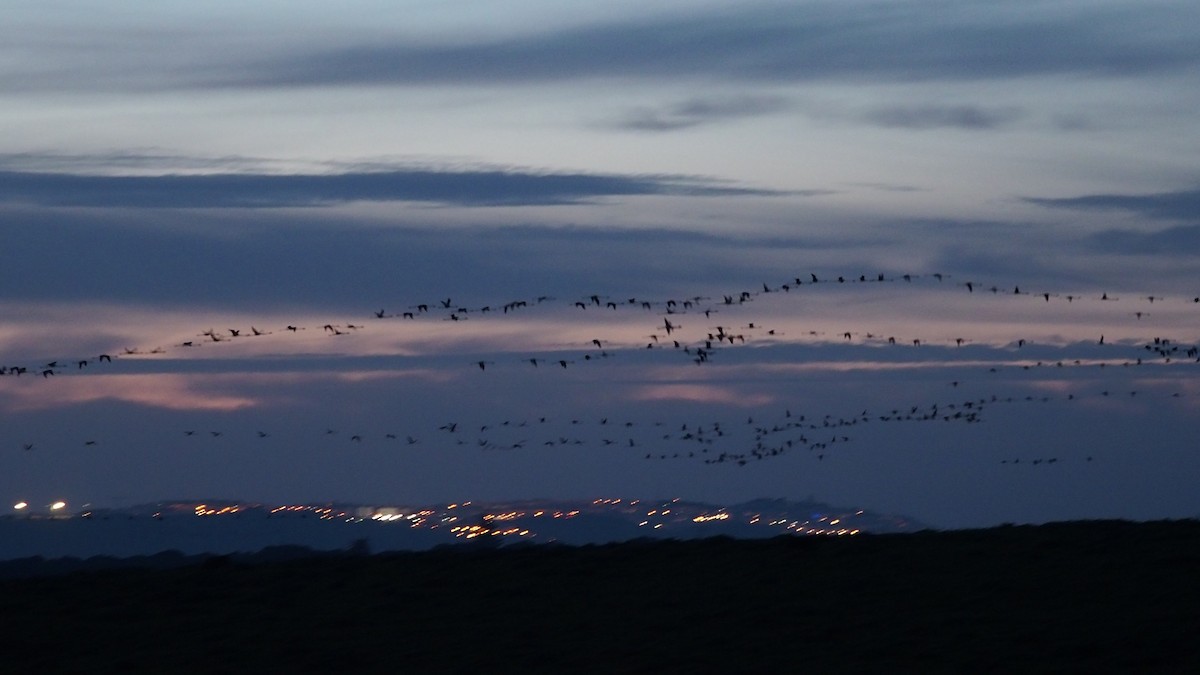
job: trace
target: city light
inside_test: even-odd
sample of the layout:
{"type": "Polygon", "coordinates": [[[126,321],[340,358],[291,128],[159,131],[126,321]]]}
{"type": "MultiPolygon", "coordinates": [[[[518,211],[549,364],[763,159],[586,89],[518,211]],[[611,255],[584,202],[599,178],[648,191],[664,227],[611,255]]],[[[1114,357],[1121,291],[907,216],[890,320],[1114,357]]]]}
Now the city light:
{"type": "MultiPolygon", "coordinates": [[[[857,526],[865,512],[848,511],[828,515],[807,511],[813,519],[789,518],[786,511],[767,514],[750,510],[738,513],[726,509],[674,500],[656,503],[657,508],[647,509],[631,500],[605,498],[587,501],[581,508],[530,508],[530,504],[515,505],[475,506],[467,502],[415,509],[411,506],[387,505],[355,506],[343,509],[331,504],[299,504],[267,505],[256,503],[175,502],[156,505],[142,514],[160,520],[178,514],[215,518],[252,516],[259,512],[266,517],[294,515],[320,521],[356,523],[397,523],[400,527],[433,530],[443,528],[456,538],[534,538],[542,536],[529,528],[526,519],[546,518],[563,522],[582,517],[605,515],[624,520],[628,526],[654,532],[654,536],[669,536],[680,531],[689,537],[697,534],[691,528],[697,526],[719,534],[739,525],[803,536],[854,536],[863,531],[857,526]]],[[[91,504],[85,504],[72,514],[65,499],[41,506],[23,501],[13,502],[12,513],[35,519],[92,518],[91,504]]],[[[591,523],[581,525],[585,533],[591,523]]]]}

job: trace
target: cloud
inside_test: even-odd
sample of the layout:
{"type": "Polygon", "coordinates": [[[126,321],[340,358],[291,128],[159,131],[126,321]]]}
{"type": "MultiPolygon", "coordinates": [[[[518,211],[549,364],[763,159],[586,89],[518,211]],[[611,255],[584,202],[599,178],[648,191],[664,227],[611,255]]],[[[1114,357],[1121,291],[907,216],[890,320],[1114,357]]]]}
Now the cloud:
{"type": "Polygon", "coordinates": [[[923,130],[950,128],[965,130],[994,130],[1008,125],[1024,116],[1024,112],[1017,108],[989,108],[971,105],[924,105],[922,106],[895,106],[883,107],[867,112],[863,117],[868,123],[884,127],[923,130]]]}
{"type": "Polygon", "coordinates": [[[108,174],[126,174],[157,175],[165,173],[189,173],[276,171],[282,162],[267,158],[230,155],[210,157],[153,151],[114,151],[102,153],[72,153],[20,152],[0,153],[0,171],[47,173],[77,173],[100,172],[108,174]]]}
{"type": "Polygon", "coordinates": [[[1091,131],[1100,127],[1090,116],[1076,113],[1055,114],[1052,118],[1051,123],[1054,129],[1066,132],[1091,131]]]}
{"type": "Polygon", "coordinates": [[[134,26],[118,19],[90,28],[87,41],[70,52],[62,42],[36,37],[50,30],[4,35],[24,57],[0,71],[0,85],[10,91],[78,89],[135,91],[243,87],[256,88],[367,85],[452,85],[541,83],[600,78],[649,81],[679,80],[801,82],[824,80],[874,81],[970,81],[1053,75],[1118,76],[1184,71],[1200,62],[1200,38],[1190,29],[1200,18],[1196,7],[1180,3],[1007,3],[918,0],[911,2],[769,2],[675,13],[661,11],[521,33],[508,28],[489,30],[463,24],[440,30],[426,30],[419,12],[406,21],[382,22],[368,33],[322,15],[325,10],[299,8],[289,20],[293,27],[321,25],[327,30],[281,30],[277,18],[251,12],[238,24],[203,22],[184,24],[171,14],[149,15],[134,26]]]}
{"type": "Polygon", "coordinates": [[[683,176],[521,172],[500,170],[434,171],[416,169],[319,175],[290,175],[238,173],[191,175],[120,176],[10,171],[0,171],[0,201],[35,204],[42,206],[85,206],[151,208],[268,208],[316,206],[358,201],[405,201],[467,206],[514,206],[575,204],[602,197],[652,195],[719,196],[783,194],[778,192],[726,185],[705,178],[683,176]]]}
{"type": "Polygon", "coordinates": [[[1107,230],[1090,235],[1086,241],[1096,250],[1108,253],[1141,255],[1146,254],[1193,257],[1200,256],[1200,225],[1183,225],[1153,232],[1143,232],[1119,229],[1107,230]]]}
{"type": "MultiPolygon", "coordinates": [[[[716,277],[736,287],[756,288],[763,280],[763,265],[777,260],[789,263],[782,274],[807,255],[825,259],[839,249],[855,250],[865,243],[860,236],[800,232],[785,238],[736,233],[723,236],[692,231],[603,227],[504,227],[469,225],[438,227],[395,223],[358,225],[348,216],[329,214],[302,221],[291,214],[253,210],[215,211],[209,221],[206,212],[167,216],[156,210],[38,210],[32,214],[14,208],[4,213],[5,226],[0,229],[0,249],[11,253],[0,267],[0,300],[39,302],[63,301],[135,303],[176,311],[183,296],[191,308],[233,307],[261,314],[264,306],[285,323],[300,322],[318,308],[356,311],[356,319],[383,307],[390,310],[449,296],[473,304],[494,304],[543,294],[565,299],[604,290],[637,295],[665,287],[693,291],[711,287],[716,277]]],[[[886,245],[891,241],[882,235],[870,243],[886,245]]]]}
{"type": "Polygon", "coordinates": [[[871,182],[854,182],[849,184],[851,185],[881,192],[915,192],[924,191],[927,189],[912,185],[893,183],[871,182]]]}
{"type": "Polygon", "coordinates": [[[1025,197],[1024,202],[1050,208],[1057,208],[1110,211],[1126,211],[1157,219],[1186,220],[1195,219],[1200,210],[1200,189],[1146,194],[1097,194],[1063,198],[1043,198],[1025,197]]]}
{"type": "Polygon", "coordinates": [[[69,377],[51,387],[30,387],[4,381],[0,392],[3,402],[0,406],[5,410],[26,411],[112,400],[171,410],[202,410],[227,412],[256,406],[263,402],[251,396],[208,390],[220,382],[212,377],[165,374],[152,375],[107,375],[87,377],[69,377]]]}
{"type": "Polygon", "coordinates": [[[729,120],[766,115],[786,110],[791,106],[786,98],[775,96],[744,96],[723,98],[696,98],[662,107],[646,107],[632,110],[614,124],[619,128],[635,131],[664,132],[680,130],[729,120]]]}
{"type": "Polygon", "coordinates": [[[1184,69],[1200,61],[1200,38],[1184,27],[1196,12],[1176,6],[1113,6],[1067,11],[1056,5],[921,2],[905,3],[854,3],[765,4],[705,14],[620,20],[539,34],[428,43],[400,40],[305,51],[208,73],[206,86],[243,86],[260,87],[366,84],[459,84],[545,82],[597,77],[650,80],[697,77],[718,80],[791,82],[836,79],[883,81],[934,81],[977,80],[1065,74],[1119,76],[1184,69]]]}
{"type": "Polygon", "coordinates": [[[713,385],[681,384],[666,384],[664,385],[653,385],[641,387],[632,394],[631,398],[636,401],[678,401],[746,407],[759,407],[773,402],[774,398],[766,394],[746,394],[713,385]]]}

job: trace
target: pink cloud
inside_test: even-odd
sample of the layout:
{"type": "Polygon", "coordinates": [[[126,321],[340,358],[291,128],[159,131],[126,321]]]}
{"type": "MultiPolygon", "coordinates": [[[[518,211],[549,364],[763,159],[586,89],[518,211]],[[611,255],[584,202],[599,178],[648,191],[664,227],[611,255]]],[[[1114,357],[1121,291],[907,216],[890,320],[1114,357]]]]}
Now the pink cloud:
{"type": "Polygon", "coordinates": [[[152,407],[174,410],[195,410],[234,411],[259,405],[262,401],[249,396],[205,389],[205,385],[211,385],[215,377],[174,374],[156,374],[152,375],[111,375],[59,378],[52,382],[29,378],[7,378],[0,383],[0,394],[5,400],[4,407],[13,411],[26,411],[55,408],[106,400],[121,401],[152,407]]]}
{"type": "Polygon", "coordinates": [[[689,401],[707,403],[715,403],[745,407],[763,406],[774,401],[773,397],[765,394],[746,394],[710,385],[684,384],[665,384],[641,387],[633,393],[632,399],[644,401],[689,401]]]}

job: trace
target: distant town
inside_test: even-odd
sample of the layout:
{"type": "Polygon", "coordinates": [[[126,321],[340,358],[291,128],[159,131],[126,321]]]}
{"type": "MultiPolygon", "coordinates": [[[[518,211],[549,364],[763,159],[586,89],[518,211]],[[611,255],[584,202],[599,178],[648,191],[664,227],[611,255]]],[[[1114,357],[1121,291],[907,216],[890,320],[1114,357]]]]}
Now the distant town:
{"type": "Polygon", "coordinates": [[[808,536],[852,536],[864,533],[898,533],[927,529],[913,519],[852,508],[836,507],[810,500],[760,499],[728,506],[675,499],[662,500],[598,498],[579,501],[537,499],[501,502],[462,502],[414,506],[335,503],[317,504],[267,504],[218,499],[168,501],[123,508],[72,510],[60,501],[37,510],[26,504],[2,519],[8,528],[26,528],[24,532],[56,532],[48,551],[36,550],[38,537],[10,537],[9,542],[29,541],[25,549],[0,551],[7,557],[62,554],[56,547],[76,537],[86,549],[64,549],[71,555],[134,553],[144,554],[167,549],[195,552],[247,551],[274,545],[299,545],[317,548],[343,548],[351,542],[365,542],[374,550],[421,550],[445,544],[509,545],[518,542],[588,545],[647,538],[692,538],[718,536],[757,538],[785,535],[808,536]],[[128,549],[119,548],[122,538],[130,540],[128,549]]]}

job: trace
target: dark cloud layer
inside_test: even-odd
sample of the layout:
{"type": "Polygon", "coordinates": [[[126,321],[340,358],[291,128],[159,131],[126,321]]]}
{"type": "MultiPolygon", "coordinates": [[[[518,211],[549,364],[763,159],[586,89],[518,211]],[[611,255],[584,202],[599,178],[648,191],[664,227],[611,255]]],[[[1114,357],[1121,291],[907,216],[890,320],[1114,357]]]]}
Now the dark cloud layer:
{"type": "Polygon", "coordinates": [[[998,7],[993,3],[907,3],[768,5],[698,16],[670,17],[587,26],[551,33],[463,43],[419,43],[411,41],[351,45],[304,51],[231,70],[195,75],[201,86],[300,86],[360,84],[459,84],[541,82],[597,77],[656,79],[685,77],[786,82],[838,79],[881,81],[955,81],[1067,74],[1122,76],[1185,68],[1200,62],[1200,35],[1180,29],[1180,11],[1132,6],[1049,12],[1040,7],[998,7]]]}
{"type": "Polygon", "coordinates": [[[688,230],[584,226],[420,225],[407,216],[394,224],[354,224],[353,215],[316,211],[301,220],[294,212],[265,210],[27,209],[0,209],[0,249],[6,252],[0,271],[0,302],[112,302],[174,307],[185,297],[190,306],[252,310],[264,307],[348,310],[358,314],[451,296],[470,304],[488,304],[547,294],[565,300],[600,292],[621,295],[715,293],[754,290],[812,272],[828,277],[942,271],[957,285],[970,279],[980,285],[1036,284],[1040,289],[1096,287],[1118,288],[1128,269],[1088,262],[1097,253],[1171,253],[1157,271],[1156,292],[1176,289],[1173,279],[1195,279],[1184,264],[1200,246],[1200,227],[1180,227],[1153,234],[1113,231],[1079,239],[1026,225],[972,221],[889,222],[876,228],[841,232],[805,227],[781,235],[717,234],[688,230]],[[925,241],[929,256],[919,270],[903,259],[880,260],[879,251],[901,251],[915,237],[925,241]],[[967,234],[983,244],[961,245],[967,234]]]}
{"type": "Polygon", "coordinates": [[[966,130],[992,130],[1006,126],[1023,116],[1024,112],[1014,108],[992,108],[970,105],[925,105],[923,106],[895,106],[878,108],[867,113],[864,117],[866,122],[883,127],[922,130],[948,128],[966,130]]]}
{"type": "Polygon", "coordinates": [[[1059,208],[1123,211],[1133,212],[1150,218],[1165,219],[1190,220],[1195,219],[1200,212],[1200,189],[1147,194],[1097,194],[1063,198],[1025,198],[1026,202],[1046,207],[1059,208]]]}
{"type": "Polygon", "coordinates": [[[165,208],[251,208],[316,206],[355,201],[410,201],[467,206],[555,205],[586,202],[591,199],[614,196],[659,195],[725,196],[778,194],[767,191],[719,184],[691,177],[552,173],[528,173],[495,170],[457,171],[396,170],[392,171],[317,175],[228,174],[136,176],[106,176],[58,173],[0,172],[0,201],[34,204],[44,206],[83,206],[165,208]]]}
{"type": "Polygon", "coordinates": [[[1185,225],[1154,232],[1140,232],[1128,230],[1108,230],[1091,235],[1087,240],[1095,249],[1106,253],[1139,255],[1144,254],[1180,256],[1200,256],[1200,225],[1185,225]]]}
{"type": "Polygon", "coordinates": [[[487,304],[546,294],[562,299],[599,292],[641,293],[708,288],[716,278],[734,287],[756,288],[763,282],[762,259],[767,252],[827,251],[839,243],[801,235],[791,239],[720,236],[685,231],[530,227],[359,227],[324,221],[314,224],[292,223],[257,212],[225,213],[224,225],[171,227],[172,217],[159,212],[100,215],[81,213],[6,213],[0,233],[0,250],[6,251],[6,262],[0,266],[0,301],[99,301],[174,306],[184,297],[190,305],[206,307],[311,307],[351,310],[365,315],[381,306],[427,302],[449,295],[471,303],[487,304]]]}
{"type": "Polygon", "coordinates": [[[791,106],[787,98],[771,96],[747,96],[738,98],[697,98],[659,108],[642,108],[631,111],[614,125],[627,130],[657,132],[674,131],[728,120],[765,115],[786,110],[791,106]]]}

